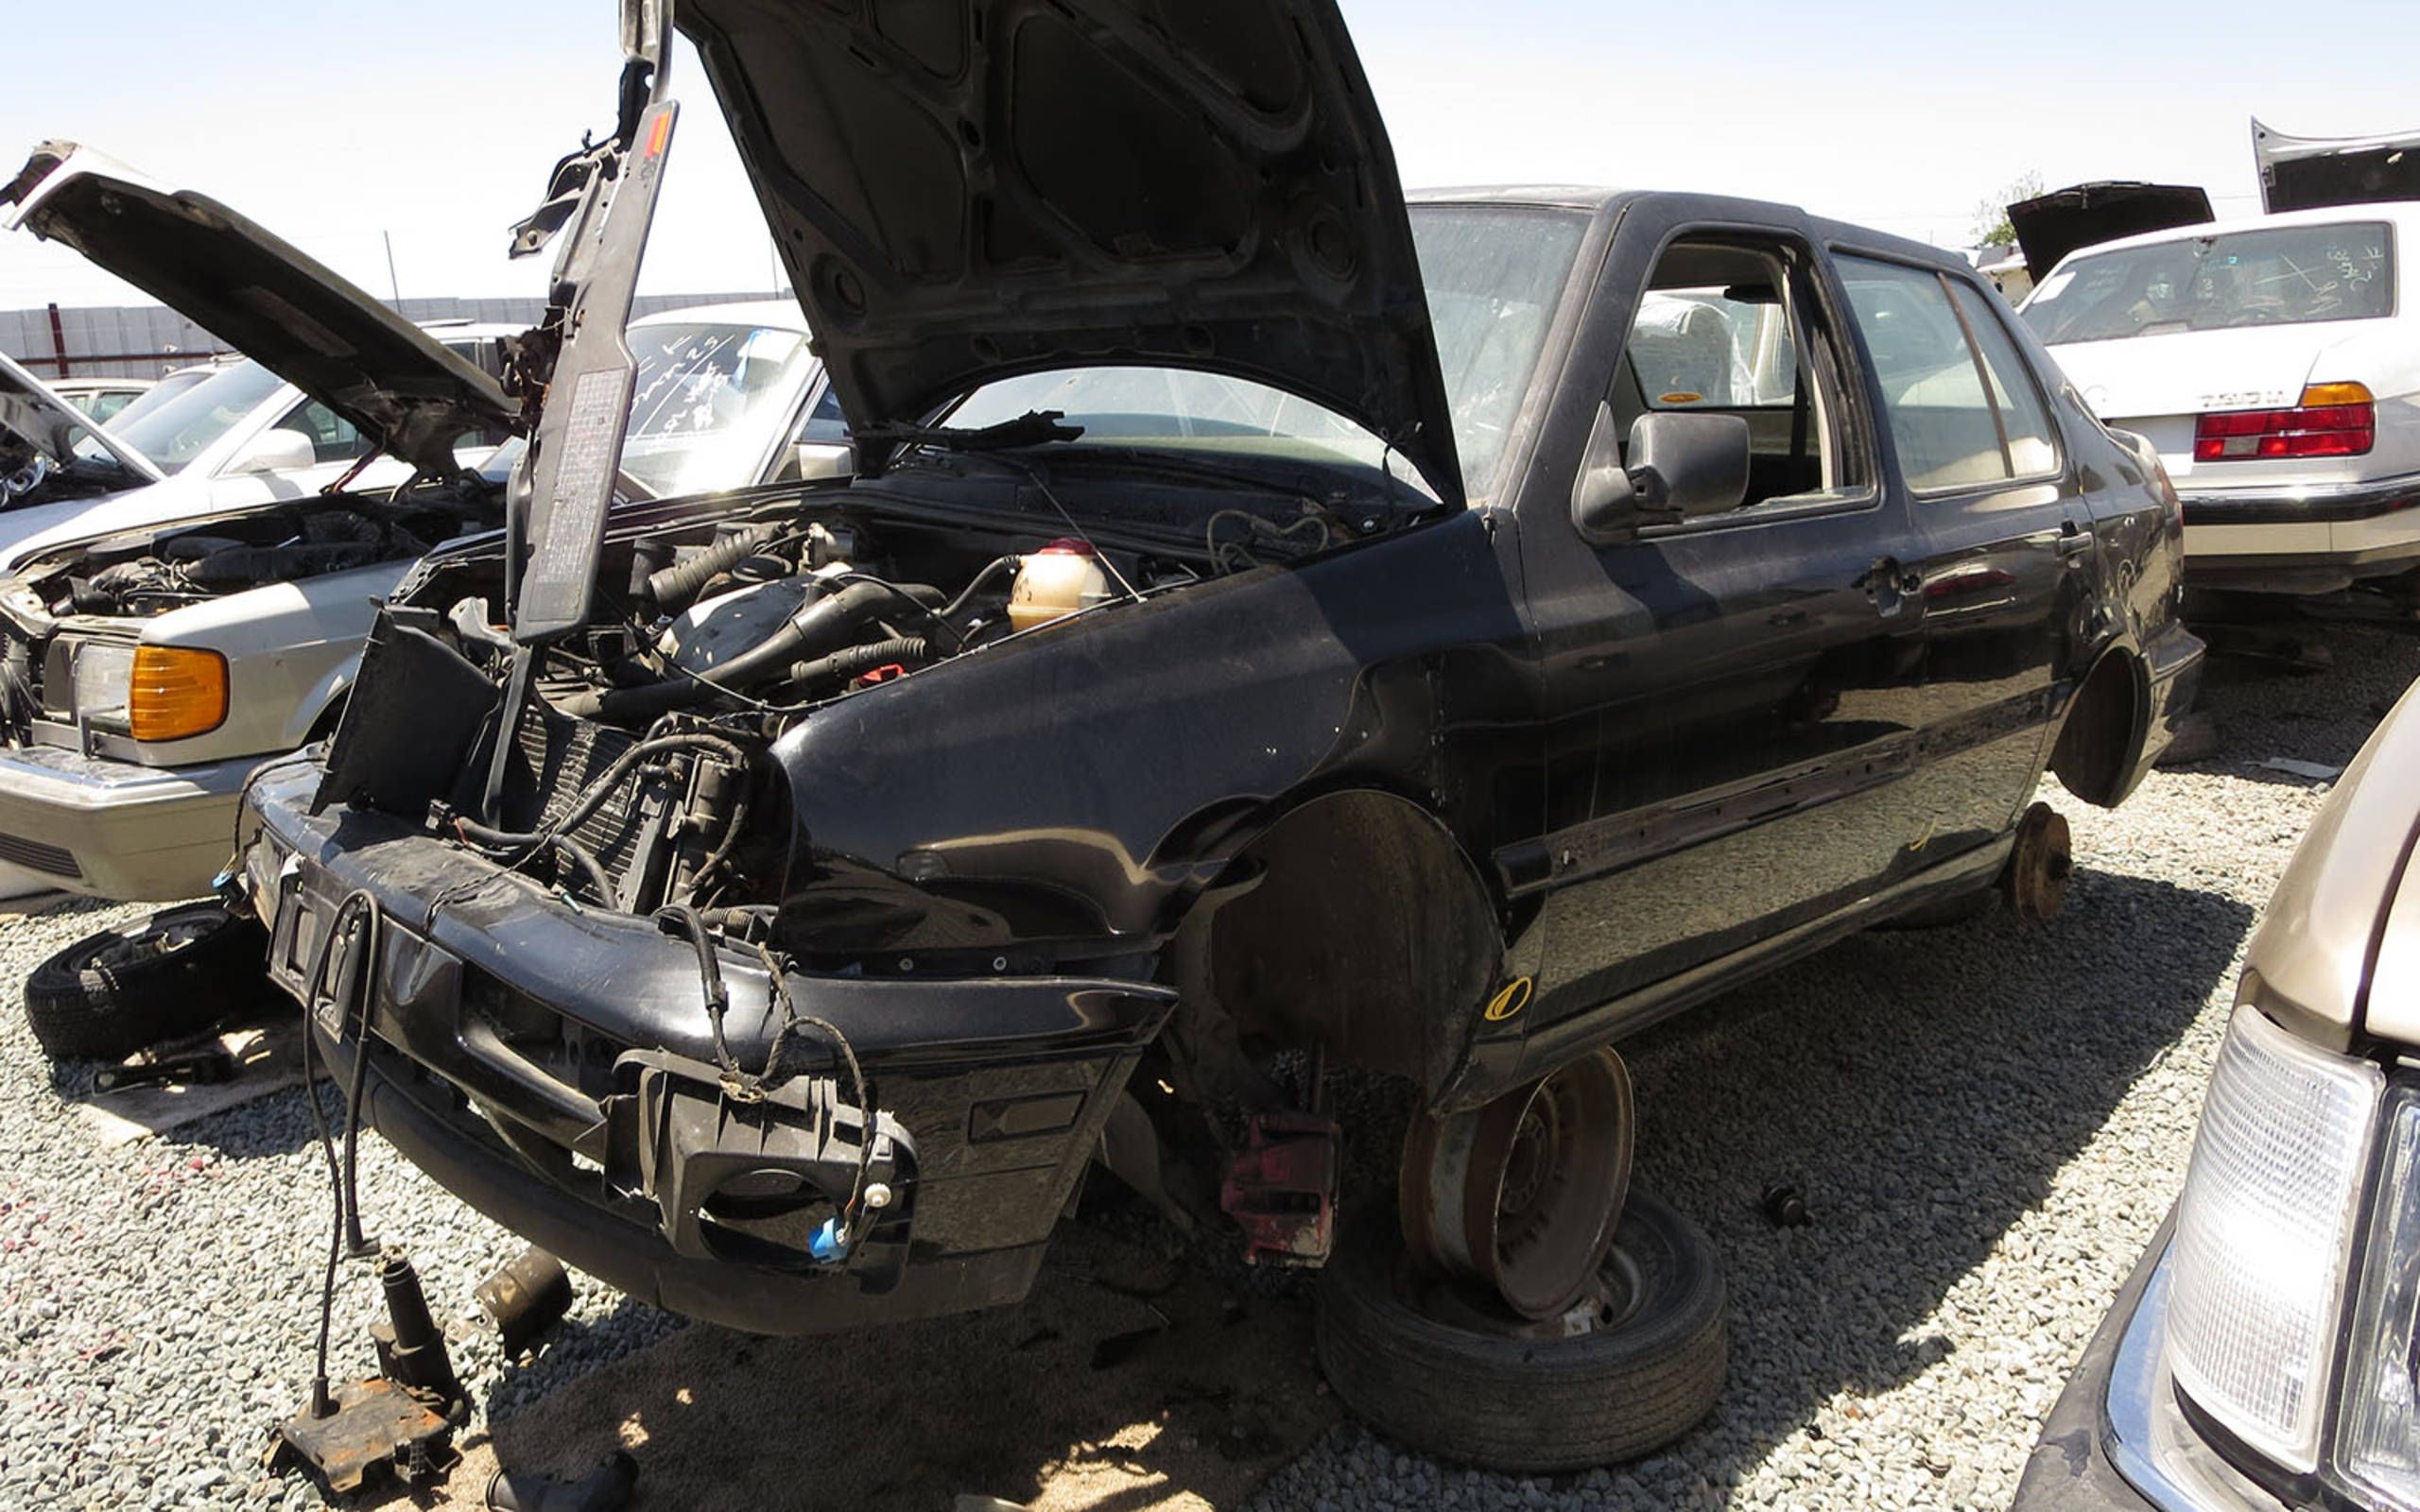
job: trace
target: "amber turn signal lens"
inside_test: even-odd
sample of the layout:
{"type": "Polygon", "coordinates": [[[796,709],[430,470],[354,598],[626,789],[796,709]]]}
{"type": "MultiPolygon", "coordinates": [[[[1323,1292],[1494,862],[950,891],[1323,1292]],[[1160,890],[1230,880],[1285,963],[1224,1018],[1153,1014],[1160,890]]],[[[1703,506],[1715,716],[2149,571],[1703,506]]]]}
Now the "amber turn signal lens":
{"type": "Polygon", "coordinates": [[[2360,383],[2345,382],[2308,385],[2303,392],[2299,407],[2313,408],[2345,405],[2369,404],[2374,402],[2373,392],[2360,383]]]}
{"type": "Polygon", "coordinates": [[[215,651],[145,644],[135,648],[128,707],[130,734],[138,741],[166,741],[192,737],[214,730],[225,721],[229,705],[229,679],[226,659],[215,651]]]}

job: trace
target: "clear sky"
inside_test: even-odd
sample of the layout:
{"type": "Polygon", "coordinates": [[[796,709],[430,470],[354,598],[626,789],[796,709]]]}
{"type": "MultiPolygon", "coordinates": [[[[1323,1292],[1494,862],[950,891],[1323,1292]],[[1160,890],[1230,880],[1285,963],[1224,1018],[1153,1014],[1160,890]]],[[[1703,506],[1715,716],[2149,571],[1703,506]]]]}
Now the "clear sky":
{"type": "MultiPolygon", "coordinates": [[[[2247,118],[2299,135],[2420,129],[2420,0],[2334,0],[2315,8],[2271,0],[1704,0],[1695,5],[1573,0],[1341,0],[1390,126],[1407,185],[1548,180],[1699,189],[1789,200],[1831,215],[1950,245],[1971,241],[1977,204],[2029,170],[2049,184],[2131,177],[2207,186],[2221,215],[2256,210],[2247,118]]],[[[539,294],[545,259],[505,260],[506,228],[535,204],[551,163],[587,129],[609,126],[616,58],[611,0],[99,0],[82,5],[9,0],[8,88],[0,94],[0,175],[38,140],[65,136],[234,205],[379,295],[389,292],[386,239],[391,236],[395,283],[405,296],[539,294]]],[[[675,64],[675,92],[688,106],[642,285],[648,293],[763,289],[773,276],[769,242],[700,74],[685,53],[675,64]]],[[[0,307],[139,301],[68,251],[0,234],[0,307]]]]}

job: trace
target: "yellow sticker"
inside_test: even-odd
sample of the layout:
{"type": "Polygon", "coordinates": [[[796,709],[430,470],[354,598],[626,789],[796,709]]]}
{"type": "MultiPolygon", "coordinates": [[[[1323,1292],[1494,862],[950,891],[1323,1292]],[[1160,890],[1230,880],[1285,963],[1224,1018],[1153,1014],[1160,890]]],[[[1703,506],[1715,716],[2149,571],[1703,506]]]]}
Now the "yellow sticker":
{"type": "Polygon", "coordinates": [[[1524,975],[1508,983],[1488,1005],[1483,1015],[1487,1022],[1502,1022],[1515,1017],[1528,1005],[1533,991],[1532,977],[1524,975]]]}

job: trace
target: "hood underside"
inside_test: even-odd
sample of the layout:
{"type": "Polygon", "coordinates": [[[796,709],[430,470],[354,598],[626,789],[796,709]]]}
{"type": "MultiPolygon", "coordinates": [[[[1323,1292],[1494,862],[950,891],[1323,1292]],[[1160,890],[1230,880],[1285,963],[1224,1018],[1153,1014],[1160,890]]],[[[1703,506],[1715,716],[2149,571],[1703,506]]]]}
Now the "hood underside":
{"type": "Polygon", "coordinates": [[[2420,198],[2420,130],[2369,137],[2303,138],[2278,132],[2255,119],[2251,124],[2265,211],[2271,214],[2420,198]]]}
{"type": "Polygon", "coordinates": [[[156,297],[377,438],[386,450],[427,471],[447,472],[465,436],[518,423],[495,381],[364,292],[263,228],[209,198],[155,184],[104,157],[63,142],[39,146],[15,180],[0,191],[0,203],[16,205],[9,223],[74,248],[96,266],[156,297]]]}
{"type": "Polygon", "coordinates": [[[0,432],[30,446],[57,466],[72,465],[77,442],[87,439],[100,446],[110,457],[142,481],[157,481],[164,475],[147,458],[116,441],[15,362],[0,353],[0,432]]]}
{"type": "Polygon", "coordinates": [[[2206,192],[2199,187],[2157,184],[2136,181],[2103,181],[2068,187],[2009,205],[2006,210],[2031,277],[2038,283],[2067,255],[2077,249],[2144,232],[2209,222],[2214,218],[2206,192]]]}
{"type": "Polygon", "coordinates": [[[857,429],[915,423],[981,382],[1020,372],[1102,363],[1174,366],[1228,373],[1296,393],[1362,424],[1398,449],[1446,499],[1462,496],[1443,385],[1392,148],[1334,0],[1012,0],[987,7],[937,4],[838,7],[804,0],[688,0],[677,18],[698,45],[817,336],[843,410],[857,429]]]}

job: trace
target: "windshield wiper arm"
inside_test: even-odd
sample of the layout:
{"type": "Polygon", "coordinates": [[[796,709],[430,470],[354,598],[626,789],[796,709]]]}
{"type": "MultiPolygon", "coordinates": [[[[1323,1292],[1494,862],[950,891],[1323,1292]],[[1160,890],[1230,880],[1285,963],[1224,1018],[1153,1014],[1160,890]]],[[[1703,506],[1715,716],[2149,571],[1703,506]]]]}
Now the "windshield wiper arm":
{"type": "Polygon", "coordinates": [[[980,453],[1003,451],[1053,442],[1071,442],[1085,435],[1084,426],[1064,423],[1063,411],[1034,411],[985,427],[968,429],[891,424],[877,425],[851,431],[852,439],[863,450],[870,444],[887,451],[908,446],[928,446],[952,453],[980,453]]]}

